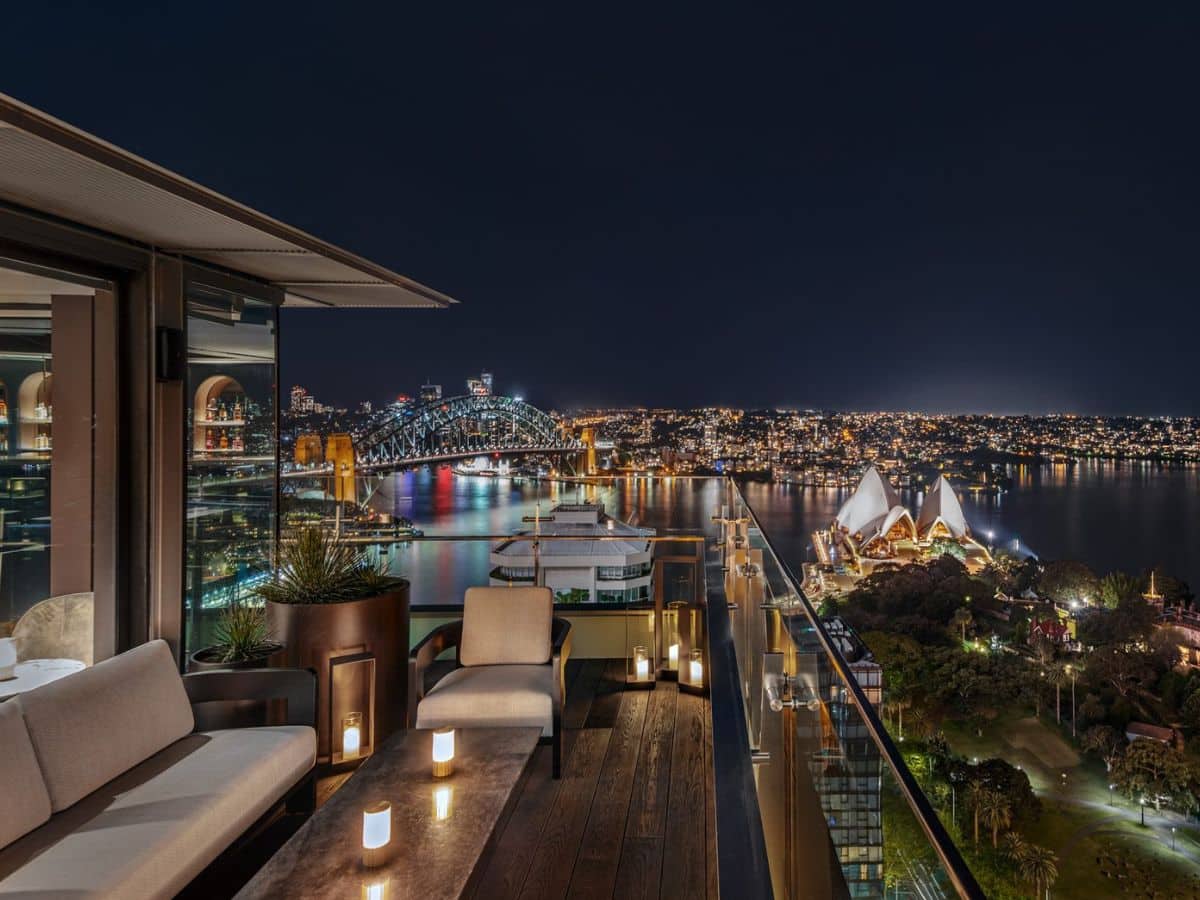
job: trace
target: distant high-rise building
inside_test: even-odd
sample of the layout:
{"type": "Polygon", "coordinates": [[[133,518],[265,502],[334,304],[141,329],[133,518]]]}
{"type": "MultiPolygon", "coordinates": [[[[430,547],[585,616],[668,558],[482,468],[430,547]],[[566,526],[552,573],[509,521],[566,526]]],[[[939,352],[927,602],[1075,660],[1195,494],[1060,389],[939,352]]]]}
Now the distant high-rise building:
{"type": "Polygon", "coordinates": [[[489,396],[493,394],[493,377],[492,373],[486,371],[481,373],[480,380],[484,389],[484,393],[489,396]]]}
{"type": "Polygon", "coordinates": [[[370,414],[372,411],[372,404],[370,400],[360,402],[359,408],[360,412],[364,414],[370,414]]]}
{"type": "Polygon", "coordinates": [[[307,395],[307,390],[300,386],[294,386],[290,392],[290,411],[294,414],[301,414],[303,411],[304,402],[307,395]]]}
{"type": "Polygon", "coordinates": [[[421,386],[420,393],[420,399],[422,403],[436,402],[442,399],[442,385],[429,383],[421,386]]]}

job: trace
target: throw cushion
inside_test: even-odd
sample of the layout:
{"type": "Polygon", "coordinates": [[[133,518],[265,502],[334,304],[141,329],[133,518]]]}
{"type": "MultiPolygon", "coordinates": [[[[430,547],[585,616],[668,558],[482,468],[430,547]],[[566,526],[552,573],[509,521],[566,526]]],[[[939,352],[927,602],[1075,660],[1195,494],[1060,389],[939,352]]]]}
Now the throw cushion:
{"type": "Polygon", "coordinates": [[[544,587],[509,588],[505,587],[471,587],[465,593],[462,642],[458,659],[463,666],[507,664],[544,664],[550,660],[552,644],[553,601],[551,591],[544,587]]]}
{"type": "Polygon", "coordinates": [[[164,641],[156,640],[22,695],[19,700],[55,814],[192,731],[194,723],[191,707],[171,652],[164,641]]]}

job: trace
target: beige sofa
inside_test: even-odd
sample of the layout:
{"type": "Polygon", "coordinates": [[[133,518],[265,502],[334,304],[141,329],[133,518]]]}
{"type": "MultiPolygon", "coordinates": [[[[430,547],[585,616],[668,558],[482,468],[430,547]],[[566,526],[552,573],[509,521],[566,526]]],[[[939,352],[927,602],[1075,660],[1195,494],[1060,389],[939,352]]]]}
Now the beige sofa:
{"type": "Polygon", "coordinates": [[[311,776],[315,759],[315,680],[311,673],[294,670],[216,671],[180,677],[168,645],[156,640],[0,705],[0,762],[5,798],[0,808],[0,898],[171,898],[284,798],[311,798],[311,776]],[[286,725],[196,731],[197,712],[233,700],[287,699],[286,725]]]}
{"type": "Polygon", "coordinates": [[[473,587],[466,590],[463,619],[436,628],[410,652],[410,717],[418,728],[459,727],[541,727],[543,740],[552,743],[553,776],[561,777],[562,721],[565,698],[565,668],[570,652],[570,622],[553,616],[552,592],[546,587],[473,587]],[[425,692],[425,672],[439,655],[452,648],[457,650],[456,667],[425,692]]]}

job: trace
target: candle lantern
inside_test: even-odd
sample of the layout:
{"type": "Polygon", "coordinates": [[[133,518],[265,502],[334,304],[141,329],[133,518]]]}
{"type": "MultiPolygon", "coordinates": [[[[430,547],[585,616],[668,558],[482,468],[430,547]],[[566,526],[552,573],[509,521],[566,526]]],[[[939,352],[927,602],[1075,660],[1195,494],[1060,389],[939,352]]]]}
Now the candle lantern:
{"type": "Polygon", "coordinates": [[[680,613],[680,664],[678,672],[679,690],[691,693],[702,694],[706,692],[707,674],[706,643],[704,625],[704,608],[690,607],[680,613]]]}
{"type": "Polygon", "coordinates": [[[358,759],[361,755],[362,747],[362,712],[350,712],[342,718],[342,744],[341,757],[342,761],[350,761],[358,759]]]}
{"type": "Polygon", "coordinates": [[[655,681],[655,672],[652,664],[650,652],[647,645],[638,644],[633,647],[629,662],[629,670],[627,674],[627,686],[637,688],[652,688],[655,681]]]}
{"type": "Polygon", "coordinates": [[[445,777],[452,774],[455,749],[455,732],[453,728],[445,727],[434,730],[432,734],[432,769],[434,777],[445,777]]]}
{"type": "Polygon", "coordinates": [[[391,837],[391,804],[384,800],[366,807],[363,812],[362,841],[364,866],[375,867],[384,864],[387,858],[387,850],[391,837]]]}
{"type": "Polygon", "coordinates": [[[388,900],[389,896],[388,886],[390,879],[384,878],[382,879],[363,883],[362,887],[361,896],[362,900],[388,900]]]}

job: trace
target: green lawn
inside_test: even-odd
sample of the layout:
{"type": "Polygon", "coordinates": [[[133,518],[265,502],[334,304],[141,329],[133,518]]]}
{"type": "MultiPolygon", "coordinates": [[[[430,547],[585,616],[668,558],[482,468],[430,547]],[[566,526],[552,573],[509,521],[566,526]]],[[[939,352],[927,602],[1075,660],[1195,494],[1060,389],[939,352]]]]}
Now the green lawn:
{"type": "Polygon", "coordinates": [[[982,736],[957,722],[945,721],[941,725],[953,751],[969,758],[1001,757],[1025,770],[1044,807],[1040,821],[1025,830],[1026,839],[1054,850],[1059,856],[1059,876],[1051,897],[1090,900],[1112,896],[1200,898],[1200,841],[1193,826],[1183,827],[1177,818],[1160,817],[1148,809],[1146,827],[1140,826],[1128,801],[1115,794],[1111,798],[1103,764],[1091,758],[1081,758],[1053,722],[1015,715],[1003,715],[985,725],[982,736]],[[1177,851],[1171,851],[1169,825],[1177,824],[1177,851]]]}

